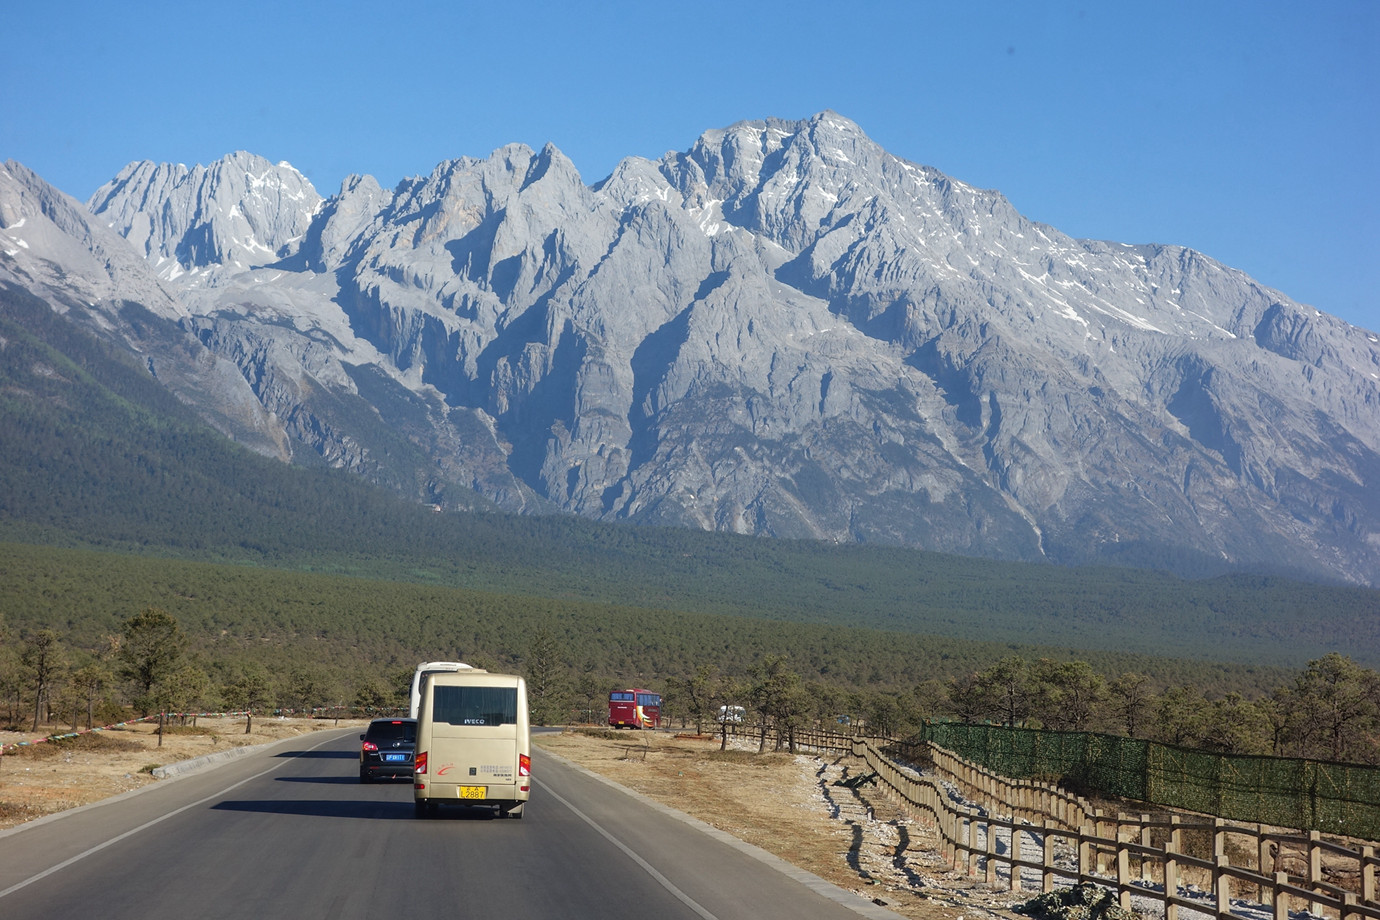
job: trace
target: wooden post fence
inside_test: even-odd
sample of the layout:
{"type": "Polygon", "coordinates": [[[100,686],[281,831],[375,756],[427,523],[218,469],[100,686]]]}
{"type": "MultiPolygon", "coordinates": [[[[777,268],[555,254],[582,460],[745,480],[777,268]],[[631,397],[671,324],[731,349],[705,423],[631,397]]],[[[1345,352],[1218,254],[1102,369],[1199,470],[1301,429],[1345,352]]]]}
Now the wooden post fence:
{"type": "Polygon", "coordinates": [[[957,871],[996,886],[1005,865],[1011,893],[1025,889],[1024,871],[1031,871],[1041,892],[1087,882],[1113,888],[1122,907],[1133,910],[1133,898],[1159,901],[1167,920],[1178,920],[1180,908],[1229,920],[1233,917],[1233,891],[1254,893],[1278,920],[1288,920],[1290,909],[1305,909],[1329,920],[1380,920],[1380,903],[1376,899],[1376,846],[1354,848],[1322,839],[1322,834],[1288,835],[1217,819],[1195,821],[1175,815],[1160,819],[1147,814],[1109,816],[1051,784],[1005,779],[930,744],[923,753],[935,763],[935,771],[960,787],[973,805],[955,803],[938,780],[892,760],[881,750],[894,742],[822,732],[798,733],[797,746],[847,753],[864,761],[882,786],[937,831],[942,858],[957,871]],[[1251,843],[1241,851],[1254,858],[1255,865],[1232,866],[1228,841],[1244,837],[1251,843]],[[1185,833],[1207,840],[1207,848],[1200,856],[1187,851],[1185,833]],[[1208,896],[1196,896],[1184,883],[1191,874],[1208,896]],[[1039,856],[1026,857],[1026,842],[1039,856]]]}

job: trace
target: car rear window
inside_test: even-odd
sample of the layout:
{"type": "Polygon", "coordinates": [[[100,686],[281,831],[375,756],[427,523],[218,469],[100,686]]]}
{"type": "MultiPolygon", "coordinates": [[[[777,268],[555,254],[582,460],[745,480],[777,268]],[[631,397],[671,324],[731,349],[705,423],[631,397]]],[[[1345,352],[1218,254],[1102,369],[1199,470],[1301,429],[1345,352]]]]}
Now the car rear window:
{"type": "Polygon", "coordinates": [[[372,722],[367,732],[368,739],[372,741],[402,741],[415,743],[416,737],[416,722],[408,721],[372,722]]]}

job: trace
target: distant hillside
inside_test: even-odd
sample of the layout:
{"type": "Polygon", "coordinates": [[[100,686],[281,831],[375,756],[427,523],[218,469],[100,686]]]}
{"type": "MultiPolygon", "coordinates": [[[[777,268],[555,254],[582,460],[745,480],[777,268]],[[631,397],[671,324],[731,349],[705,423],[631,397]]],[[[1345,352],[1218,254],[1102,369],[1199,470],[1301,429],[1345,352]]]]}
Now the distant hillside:
{"type": "Polygon", "coordinates": [[[965,676],[1011,654],[1031,660],[1080,658],[1105,675],[1141,673],[1158,689],[1189,684],[1215,696],[1229,692],[1264,694],[1291,681],[1291,669],[1104,651],[1078,653],[1039,642],[986,642],[819,623],[797,623],[580,600],[494,592],[401,581],[70,549],[0,543],[0,620],[19,632],[59,624],[68,646],[98,650],[127,617],[151,606],[170,612],[188,634],[194,656],[215,667],[259,661],[276,674],[319,669],[347,675],[354,682],[411,670],[416,661],[461,658],[521,672],[538,631],[553,638],[567,672],[616,683],[634,676],[660,687],[670,678],[688,678],[704,665],[728,675],[743,676],[767,655],[783,656],[811,683],[845,689],[907,693],[926,681],[965,676]]]}
{"type": "Polygon", "coordinates": [[[1367,665],[1380,664],[1380,591],[1260,578],[1181,579],[1149,571],[1000,563],[894,548],[761,539],[664,528],[605,525],[563,516],[527,517],[493,513],[433,513],[335,470],[291,468],[233,445],[168,396],[124,353],[89,336],[25,293],[0,288],[0,537],[20,543],[96,547],[111,551],[223,561],[625,607],[872,629],[975,641],[1294,667],[1336,649],[1367,665]]]}

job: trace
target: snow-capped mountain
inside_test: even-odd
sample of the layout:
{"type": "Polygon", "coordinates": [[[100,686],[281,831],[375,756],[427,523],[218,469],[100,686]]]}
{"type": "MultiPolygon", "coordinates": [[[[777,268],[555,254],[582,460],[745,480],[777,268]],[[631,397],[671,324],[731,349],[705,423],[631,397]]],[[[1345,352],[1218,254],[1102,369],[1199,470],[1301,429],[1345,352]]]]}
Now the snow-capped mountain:
{"type": "Polygon", "coordinates": [[[187,286],[212,280],[182,278],[188,272],[232,274],[283,255],[305,234],[322,200],[310,182],[286,162],[275,166],[252,154],[238,151],[207,167],[132,162],[86,204],[154,264],[160,278],[187,286]]]}
{"type": "MultiPolygon", "coordinates": [[[[132,163],[73,215],[50,229],[42,181],[14,163],[0,178],[0,273],[30,288],[44,284],[43,262],[98,261],[119,233],[146,262],[137,281],[87,283],[86,303],[137,301],[178,331],[209,367],[231,362],[253,394],[280,434],[258,447],[344,466],[424,501],[455,507],[489,506],[808,539],[881,542],[1010,559],[1147,563],[1198,571],[1205,560],[1380,584],[1380,350],[1377,338],[1184,247],[1081,241],[1024,218],[1002,197],[886,153],[848,119],[828,111],[805,121],[746,122],[704,134],[690,150],[651,161],[632,157],[591,187],[556,148],[503,147],[484,159],[457,158],[385,191],[372,177],[352,177],[325,201],[293,167],[238,152],[206,168],[132,163]]],[[[118,309],[101,313],[161,378],[174,355],[123,333],[118,309]]]]}

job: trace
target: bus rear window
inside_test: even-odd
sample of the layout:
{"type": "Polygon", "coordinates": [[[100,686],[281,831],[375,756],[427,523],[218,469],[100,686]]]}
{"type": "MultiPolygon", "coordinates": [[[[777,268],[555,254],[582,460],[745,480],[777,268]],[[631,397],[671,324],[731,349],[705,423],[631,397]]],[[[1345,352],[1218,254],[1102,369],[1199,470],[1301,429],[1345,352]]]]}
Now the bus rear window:
{"type": "Polygon", "coordinates": [[[441,722],[459,726],[492,726],[517,723],[517,691],[515,687],[452,686],[439,685],[433,687],[432,708],[432,718],[434,722],[441,722]]]}

